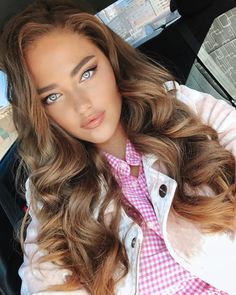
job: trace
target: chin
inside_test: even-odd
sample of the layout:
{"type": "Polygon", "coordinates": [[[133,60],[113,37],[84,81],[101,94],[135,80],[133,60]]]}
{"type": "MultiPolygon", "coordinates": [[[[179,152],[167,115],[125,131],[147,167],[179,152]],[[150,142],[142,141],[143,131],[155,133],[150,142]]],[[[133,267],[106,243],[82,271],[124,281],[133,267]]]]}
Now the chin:
{"type": "Polygon", "coordinates": [[[98,145],[103,145],[110,141],[111,137],[112,139],[112,133],[111,135],[107,133],[103,136],[101,135],[94,138],[91,138],[90,142],[95,144],[98,145]]]}
{"type": "Polygon", "coordinates": [[[98,145],[102,145],[107,143],[109,141],[110,137],[105,137],[103,138],[99,138],[89,141],[91,142],[98,145]]]}

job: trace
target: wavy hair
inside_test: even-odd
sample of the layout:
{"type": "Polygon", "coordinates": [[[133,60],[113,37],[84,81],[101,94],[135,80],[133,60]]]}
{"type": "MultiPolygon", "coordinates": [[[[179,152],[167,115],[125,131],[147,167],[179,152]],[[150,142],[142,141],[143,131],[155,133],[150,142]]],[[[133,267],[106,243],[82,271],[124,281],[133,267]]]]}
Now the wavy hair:
{"type": "Polygon", "coordinates": [[[178,184],[171,210],[183,218],[195,223],[204,230],[210,232],[231,231],[235,230],[235,160],[232,154],[220,146],[216,131],[202,123],[185,104],[176,99],[175,91],[167,93],[163,87],[163,83],[174,78],[162,66],[146,57],[129,45],[92,15],[80,11],[72,5],[47,1],[37,1],[11,20],[4,29],[1,42],[2,66],[8,77],[8,95],[13,108],[13,119],[18,132],[19,150],[22,161],[30,175],[31,185],[31,202],[39,223],[39,232],[37,240],[39,249],[48,251],[41,261],[52,261],[72,271],[72,275],[64,285],[53,287],[59,289],[72,289],[81,284],[92,294],[99,295],[113,294],[117,281],[125,276],[130,268],[124,245],[118,235],[122,204],[121,191],[111,174],[109,165],[93,144],[74,138],[48,118],[43,107],[37,99],[33,99],[36,93],[23,56],[28,47],[37,39],[53,30],[68,30],[85,36],[101,49],[111,63],[119,90],[123,99],[121,117],[127,136],[141,154],[151,153],[157,155],[159,160],[165,165],[168,175],[176,180],[178,184]],[[214,198],[199,194],[197,188],[208,185],[214,193],[214,198]],[[106,223],[105,210],[112,201],[114,208],[111,222],[106,223]],[[120,276],[114,277],[118,265],[121,269],[120,276]],[[189,194],[186,186],[196,193],[189,194]],[[42,206],[40,210],[36,209],[39,201],[42,206]],[[104,197],[101,201],[101,193],[104,197]]]}

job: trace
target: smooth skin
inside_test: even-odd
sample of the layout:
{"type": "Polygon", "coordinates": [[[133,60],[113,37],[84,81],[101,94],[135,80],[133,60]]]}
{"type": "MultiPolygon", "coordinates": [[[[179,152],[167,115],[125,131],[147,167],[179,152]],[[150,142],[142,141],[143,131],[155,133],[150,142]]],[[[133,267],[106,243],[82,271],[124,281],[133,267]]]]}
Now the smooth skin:
{"type": "Polygon", "coordinates": [[[109,61],[100,49],[84,36],[72,32],[55,30],[41,37],[32,43],[25,53],[26,62],[36,88],[38,94],[37,99],[41,101],[49,117],[69,133],[75,137],[95,144],[98,148],[123,159],[125,158],[126,135],[120,122],[120,118],[122,103],[122,99],[117,87],[113,70],[109,61]]]}

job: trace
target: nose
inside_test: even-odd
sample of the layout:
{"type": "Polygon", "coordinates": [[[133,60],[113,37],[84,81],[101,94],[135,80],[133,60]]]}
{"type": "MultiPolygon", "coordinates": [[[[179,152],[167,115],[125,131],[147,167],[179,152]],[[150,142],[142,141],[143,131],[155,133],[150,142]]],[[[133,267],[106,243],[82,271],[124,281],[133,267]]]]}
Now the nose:
{"type": "Polygon", "coordinates": [[[79,114],[82,115],[89,113],[89,111],[92,107],[92,105],[88,102],[84,102],[76,108],[78,108],[78,110],[79,114]]]}
{"type": "Polygon", "coordinates": [[[72,98],[72,102],[74,110],[80,115],[85,115],[89,112],[92,107],[91,99],[90,99],[88,94],[84,92],[76,90],[77,91],[73,91],[72,98]]]}

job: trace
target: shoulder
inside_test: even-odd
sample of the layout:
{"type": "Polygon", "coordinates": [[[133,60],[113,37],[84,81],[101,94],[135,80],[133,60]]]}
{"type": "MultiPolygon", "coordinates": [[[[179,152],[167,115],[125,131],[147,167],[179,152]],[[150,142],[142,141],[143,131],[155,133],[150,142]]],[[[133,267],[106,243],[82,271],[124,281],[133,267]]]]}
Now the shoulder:
{"type": "Polygon", "coordinates": [[[27,205],[28,207],[30,203],[30,198],[31,200],[30,195],[30,179],[29,177],[26,181],[25,186],[25,197],[27,205]]]}
{"type": "MultiPolygon", "coordinates": [[[[32,201],[32,197],[33,199],[32,193],[33,195],[32,184],[30,179],[29,177],[26,181],[25,186],[25,194],[26,204],[29,209],[29,212],[32,217],[32,205],[31,207],[32,201]]],[[[36,205],[37,210],[41,210],[42,206],[42,203],[38,201],[37,200],[36,205]]],[[[34,209],[36,208],[34,207],[33,207],[34,209]]]]}
{"type": "Polygon", "coordinates": [[[175,90],[176,92],[176,98],[190,107],[192,111],[196,113],[198,115],[200,115],[203,120],[207,118],[208,120],[209,114],[213,113],[214,115],[217,114],[217,116],[223,111],[224,113],[224,111],[228,112],[229,111],[235,113],[235,109],[227,102],[223,100],[219,99],[217,99],[210,94],[195,90],[184,85],[180,85],[175,81],[166,81],[168,82],[164,83],[164,88],[168,91],[175,90]]]}

